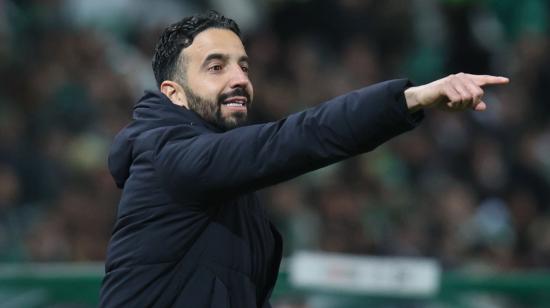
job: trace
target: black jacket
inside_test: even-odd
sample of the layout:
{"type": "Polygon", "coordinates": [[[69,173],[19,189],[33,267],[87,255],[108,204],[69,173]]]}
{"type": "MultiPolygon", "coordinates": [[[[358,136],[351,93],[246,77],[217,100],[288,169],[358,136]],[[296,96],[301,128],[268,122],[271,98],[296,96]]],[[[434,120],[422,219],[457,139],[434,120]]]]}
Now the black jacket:
{"type": "Polygon", "coordinates": [[[390,138],[414,127],[422,117],[422,112],[409,116],[402,92],[408,85],[407,80],[396,80],[378,84],[346,94],[308,110],[291,115],[281,121],[241,127],[225,132],[206,122],[195,113],[171,103],[167,97],[157,92],[147,92],[134,108],[133,121],[116,136],[109,158],[109,167],[117,184],[123,191],[118,208],[117,219],[108,251],[105,276],[100,294],[102,307],[232,307],[236,308],[269,307],[268,300],[276,280],[281,256],[281,238],[270,222],[255,193],[258,189],[287,180],[307,172],[373,149],[390,138]]]}

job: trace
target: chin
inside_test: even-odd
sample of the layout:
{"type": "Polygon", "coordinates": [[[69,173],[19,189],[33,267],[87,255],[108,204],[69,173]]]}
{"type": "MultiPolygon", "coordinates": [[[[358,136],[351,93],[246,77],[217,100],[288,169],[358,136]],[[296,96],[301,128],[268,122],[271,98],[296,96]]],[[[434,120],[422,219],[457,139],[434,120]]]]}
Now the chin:
{"type": "Polygon", "coordinates": [[[227,129],[230,129],[238,127],[243,125],[246,124],[247,120],[247,112],[234,112],[230,114],[225,116],[222,121],[223,121],[224,125],[227,129]]]}
{"type": "Polygon", "coordinates": [[[225,121],[225,126],[227,129],[231,129],[236,128],[242,126],[246,123],[246,120],[238,119],[231,119],[225,121]]]}

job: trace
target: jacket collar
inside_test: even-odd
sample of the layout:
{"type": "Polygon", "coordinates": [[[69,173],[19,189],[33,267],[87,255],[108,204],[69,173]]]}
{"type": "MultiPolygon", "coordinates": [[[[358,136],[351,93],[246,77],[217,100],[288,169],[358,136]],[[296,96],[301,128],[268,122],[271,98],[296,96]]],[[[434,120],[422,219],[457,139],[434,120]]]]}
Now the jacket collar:
{"type": "Polygon", "coordinates": [[[159,109],[164,120],[170,122],[174,121],[174,124],[179,124],[186,123],[193,125],[203,126],[209,130],[216,132],[224,132],[225,130],[217,125],[207,121],[194,111],[175,104],[165,95],[157,90],[155,91],[145,91],[145,94],[134,107],[134,119],[139,118],[140,109],[144,107],[151,108],[151,104],[156,105],[154,109],[159,109]]]}

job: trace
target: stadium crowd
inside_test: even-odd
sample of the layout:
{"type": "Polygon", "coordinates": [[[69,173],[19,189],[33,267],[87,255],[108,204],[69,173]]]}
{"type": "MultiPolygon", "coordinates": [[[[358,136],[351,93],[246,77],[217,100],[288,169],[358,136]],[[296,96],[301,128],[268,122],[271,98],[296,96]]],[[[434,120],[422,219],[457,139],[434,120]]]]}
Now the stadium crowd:
{"type": "Polygon", "coordinates": [[[453,0],[329,1],[253,0],[225,1],[142,1],[26,0],[16,1],[0,0],[0,261],[103,261],[120,194],[109,174],[106,161],[109,145],[117,131],[129,122],[132,106],[145,90],[155,88],[150,62],[155,43],[162,28],[189,13],[214,8],[235,18],[242,26],[251,63],[251,76],[256,89],[252,122],[273,121],[345,92],[387,79],[408,77],[418,84],[457,72],[501,74],[512,78],[509,86],[486,90],[487,112],[444,113],[429,110],[422,126],[368,153],[262,191],[275,224],[284,232],[286,256],[300,249],[374,255],[425,256],[438,258],[446,268],[501,270],[550,267],[550,66],[549,3],[543,0],[493,0],[479,1],[453,0]]]}

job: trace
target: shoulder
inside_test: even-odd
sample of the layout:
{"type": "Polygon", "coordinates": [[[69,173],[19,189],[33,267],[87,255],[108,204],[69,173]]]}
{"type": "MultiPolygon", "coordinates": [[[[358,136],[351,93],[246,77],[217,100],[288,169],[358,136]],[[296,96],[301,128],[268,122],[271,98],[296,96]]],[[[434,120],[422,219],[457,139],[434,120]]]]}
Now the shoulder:
{"type": "Polygon", "coordinates": [[[136,140],[136,146],[144,150],[158,150],[168,143],[179,141],[182,142],[193,139],[194,137],[211,132],[205,128],[194,123],[184,123],[182,124],[169,126],[159,127],[143,132],[136,140]]]}

